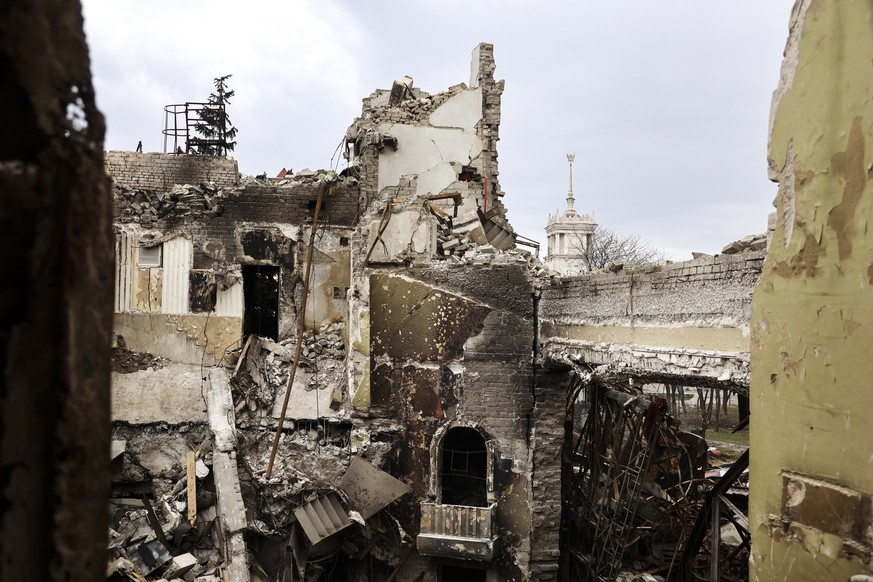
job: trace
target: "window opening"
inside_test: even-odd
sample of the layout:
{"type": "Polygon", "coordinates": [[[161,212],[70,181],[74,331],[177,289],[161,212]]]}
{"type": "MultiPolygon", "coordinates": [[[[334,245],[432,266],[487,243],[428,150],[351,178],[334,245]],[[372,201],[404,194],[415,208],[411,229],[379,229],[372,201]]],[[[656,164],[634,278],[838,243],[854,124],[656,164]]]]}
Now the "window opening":
{"type": "Polygon", "coordinates": [[[449,430],[444,438],[442,448],[441,488],[442,504],[487,507],[487,452],[485,439],[477,430],[466,427],[457,427],[449,430]]]}
{"type": "Polygon", "coordinates": [[[153,268],[154,267],[161,267],[162,252],[161,254],[162,245],[161,244],[149,247],[140,246],[138,250],[138,265],[141,267],[153,268]]]}
{"type": "Polygon", "coordinates": [[[257,265],[243,266],[243,285],[245,310],[244,315],[244,334],[254,334],[270,338],[274,340],[278,340],[278,328],[279,268],[275,266],[257,265]]]}

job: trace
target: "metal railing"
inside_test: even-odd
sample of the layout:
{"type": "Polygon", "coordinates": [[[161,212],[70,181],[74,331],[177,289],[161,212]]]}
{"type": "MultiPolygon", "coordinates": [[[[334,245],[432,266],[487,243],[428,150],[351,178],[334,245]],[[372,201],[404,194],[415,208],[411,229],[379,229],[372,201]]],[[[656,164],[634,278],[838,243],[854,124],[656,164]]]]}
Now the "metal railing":
{"type": "Polygon", "coordinates": [[[192,153],[202,153],[208,149],[212,149],[219,155],[227,155],[228,143],[224,138],[225,132],[224,122],[226,118],[224,105],[220,104],[200,102],[187,102],[178,104],[172,104],[164,106],[163,139],[163,152],[191,154],[192,153]],[[213,138],[197,137],[204,128],[211,128],[207,132],[220,137],[213,138]],[[214,110],[213,114],[204,116],[203,111],[214,110]],[[173,146],[168,150],[171,140],[173,146]]]}
{"type": "Polygon", "coordinates": [[[496,503],[486,507],[478,507],[440,504],[429,502],[421,502],[421,522],[420,533],[426,535],[468,538],[488,540],[492,539],[493,533],[493,519],[496,503]]]}

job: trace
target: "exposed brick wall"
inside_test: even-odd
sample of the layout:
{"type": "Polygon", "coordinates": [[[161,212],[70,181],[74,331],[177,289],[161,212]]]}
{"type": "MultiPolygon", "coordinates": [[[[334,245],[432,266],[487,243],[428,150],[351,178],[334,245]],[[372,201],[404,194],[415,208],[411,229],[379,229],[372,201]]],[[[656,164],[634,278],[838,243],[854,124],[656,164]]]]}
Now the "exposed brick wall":
{"type": "Polygon", "coordinates": [[[552,372],[539,371],[535,383],[536,401],[533,413],[534,423],[532,450],[531,486],[534,503],[532,509],[530,575],[531,581],[544,581],[557,580],[560,554],[560,529],[562,505],[562,485],[561,478],[563,445],[565,436],[566,399],[569,374],[560,371],[552,372]]]}
{"type": "Polygon", "coordinates": [[[747,325],[752,292],[759,279],[766,252],[762,251],[694,260],[669,265],[659,272],[645,273],[640,272],[594,273],[560,279],[543,286],[540,307],[540,319],[547,322],[592,325],[683,325],[713,327],[742,327],[747,325]]]}
{"type": "Polygon", "coordinates": [[[240,180],[237,161],[231,158],[221,157],[156,153],[139,153],[124,151],[107,151],[104,156],[107,171],[116,183],[132,189],[167,190],[175,184],[198,184],[209,181],[222,188],[238,185],[240,180]]]}
{"type": "Polygon", "coordinates": [[[481,134],[485,159],[483,161],[483,173],[491,179],[494,190],[498,190],[497,179],[498,174],[497,153],[497,143],[499,139],[500,110],[501,98],[504,88],[504,80],[495,81],[494,74],[496,67],[492,44],[483,43],[478,46],[479,66],[478,80],[482,91],[482,105],[483,117],[481,134]]]}
{"type": "MultiPolygon", "coordinates": [[[[238,244],[237,230],[245,224],[269,226],[287,224],[303,227],[311,224],[312,204],[317,198],[320,185],[314,181],[290,187],[251,185],[224,191],[218,194],[190,192],[178,196],[174,195],[157,196],[150,193],[115,191],[115,224],[137,224],[166,234],[177,233],[191,237],[195,241],[194,268],[213,268],[213,261],[233,261],[238,244]],[[223,250],[216,253],[214,243],[219,243],[223,250]]],[[[357,185],[352,181],[340,181],[334,188],[332,196],[327,198],[319,220],[320,225],[351,228],[357,219],[359,198],[357,185]]]]}

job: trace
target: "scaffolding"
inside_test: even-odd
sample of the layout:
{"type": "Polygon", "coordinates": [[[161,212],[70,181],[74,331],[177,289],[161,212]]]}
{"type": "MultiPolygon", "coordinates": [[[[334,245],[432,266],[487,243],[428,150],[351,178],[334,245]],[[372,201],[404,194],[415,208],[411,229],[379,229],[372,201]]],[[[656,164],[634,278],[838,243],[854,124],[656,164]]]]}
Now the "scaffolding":
{"type": "Polygon", "coordinates": [[[172,104],[164,106],[163,141],[163,153],[201,154],[226,156],[228,151],[228,143],[225,137],[227,117],[224,104],[201,102],[187,102],[178,104],[172,104]],[[211,135],[216,137],[199,137],[197,136],[211,135]]]}

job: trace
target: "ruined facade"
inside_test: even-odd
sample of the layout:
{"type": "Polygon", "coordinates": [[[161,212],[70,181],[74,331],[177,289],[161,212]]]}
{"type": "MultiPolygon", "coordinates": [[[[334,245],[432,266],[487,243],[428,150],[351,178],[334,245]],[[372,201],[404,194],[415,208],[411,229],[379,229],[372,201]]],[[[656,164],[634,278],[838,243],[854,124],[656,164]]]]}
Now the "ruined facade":
{"type": "Polygon", "coordinates": [[[405,80],[373,95],[347,135],[349,171],[305,173],[270,182],[241,180],[232,160],[109,153],[105,163],[113,177],[116,254],[112,445],[110,451],[107,388],[111,255],[108,184],[101,169],[102,119],[94,106],[77,4],[11,1],[0,12],[0,65],[14,139],[6,140],[0,178],[8,201],[0,220],[8,245],[27,250],[7,257],[3,343],[0,578],[93,581],[104,571],[108,454],[113,472],[108,576],[114,579],[281,580],[589,579],[614,577],[624,558],[654,562],[669,579],[714,579],[731,572],[718,556],[720,532],[728,520],[742,530],[730,554],[743,556],[754,533],[749,572],[753,580],[870,579],[870,452],[864,384],[868,286],[866,86],[873,47],[870,4],[845,0],[798,0],[771,125],[770,166],[780,189],[767,262],[756,239],[725,248],[745,253],[561,279],[513,248],[515,235],[503,217],[495,160],[500,91],[488,44],[475,49],[472,83],[430,97],[405,80]],[[701,478],[700,442],[677,427],[658,399],[646,399],[638,386],[659,380],[752,393],[752,490],[740,482],[749,454],[717,481],[701,478]],[[265,468],[292,359],[299,364],[274,472],[265,468]],[[747,522],[735,502],[750,499],[747,522]],[[311,304],[302,290],[311,280],[311,304]]]}
{"type": "MultiPolygon", "coordinates": [[[[167,543],[195,557],[200,571],[250,571],[254,578],[338,576],[435,580],[455,576],[486,580],[524,580],[534,572],[556,573],[559,520],[544,518],[532,484],[536,410],[534,389],[535,283],[529,255],[513,249],[515,234],[505,219],[496,161],[502,81],[495,81],[492,47],[476,46],[470,82],[430,96],[406,78],[370,96],[346,136],[349,167],[342,173],[304,172],[269,181],[239,180],[231,160],[110,151],[106,163],[115,180],[116,279],[116,367],[114,375],[114,440],[122,453],[115,488],[118,547],[141,545],[129,531],[148,518],[131,498],[150,492],[163,529],[179,528],[185,517],[169,500],[179,498],[190,463],[183,462],[193,449],[202,465],[197,509],[186,541],[167,543]],[[300,363],[291,385],[275,466],[266,467],[293,360],[300,363]],[[341,517],[336,532],[311,517],[338,503],[358,515],[358,524],[341,517]],[[216,554],[209,529],[221,526],[222,538],[244,544],[216,554]],[[541,539],[551,536],[555,546],[531,549],[532,530],[541,539]]],[[[156,563],[167,559],[152,547],[156,563]]]]}
{"type": "Polygon", "coordinates": [[[747,556],[755,580],[799,579],[827,566],[829,578],[870,573],[869,495],[862,381],[866,286],[865,240],[864,90],[840,79],[861,78],[873,49],[866,32],[852,29],[873,18],[861,3],[800,1],[795,9],[771,130],[770,165],[780,188],[768,252],[762,235],[729,244],[721,255],[685,262],[560,277],[515,247],[516,235],[505,220],[496,164],[500,93],[490,45],[476,47],[471,82],[429,96],[407,78],[371,95],[345,137],[349,168],[342,173],[308,172],[267,181],[240,180],[232,161],[110,153],[106,160],[115,180],[116,296],[115,452],[122,452],[114,486],[118,547],[149,543],[130,534],[154,515],[160,528],[178,532],[191,505],[178,503],[192,479],[197,510],[191,526],[169,545],[194,557],[196,571],[264,579],[369,579],[582,580],[616,576],[624,560],[649,564],[669,580],[743,574],[747,556]],[[751,490],[743,478],[748,452],[718,481],[706,475],[705,443],[673,422],[663,402],[644,396],[643,386],[660,383],[715,389],[752,398],[751,490]],[[266,468],[286,389],[290,398],[274,467],[266,468]],[[830,62],[827,71],[801,66],[805,59],[830,62]],[[150,510],[131,500],[149,493],[157,507],[150,510]],[[729,525],[739,534],[727,546],[720,536],[729,525]],[[820,133],[824,149],[798,137],[820,133]],[[808,391],[814,381],[840,390],[808,391]],[[292,360],[300,368],[288,387],[292,360]],[[311,270],[308,299],[302,291],[311,270]]]}
{"type": "MultiPolygon", "coordinates": [[[[681,263],[561,277],[515,246],[517,235],[506,221],[496,162],[502,81],[495,81],[492,46],[483,44],[474,49],[471,80],[430,96],[404,78],[364,99],[362,114],[345,133],[347,168],[340,173],[306,171],[268,180],[240,178],[231,159],[109,152],[106,160],[115,182],[116,277],[113,430],[117,467],[111,547],[124,549],[144,575],[191,573],[259,579],[559,580],[602,574],[602,558],[570,558],[572,546],[591,534],[583,517],[604,504],[573,485],[583,473],[566,453],[581,428],[574,411],[603,390],[643,413],[647,408],[639,387],[659,381],[745,393],[748,387],[748,313],[764,253],[748,252],[681,263]],[[151,507],[136,498],[150,496],[151,507]]],[[[630,493],[659,490],[654,481],[673,471],[666,453],[696,454],[699,438],[675,431],[662,410],[651,417],[671,444],[645,457],[653,469],[630,493]]],[[[625,543],[611,534],[601,546],[606,554],[625,543]]],[[[673,500],[690,513],[698,498],[673,500]]],[[[627,442],[650,443],[652,434],[641,432],[627,442]]],[[[131,567],[119,553],[118,572],[131,567]]],[[[624,475],[627,467],[617,460],[614,471],[624,475]]],[[[681,536],[660,545],[685,543],[681,536]]],[[[632,495],[621,507],[638,503],[632,495]]]]}

